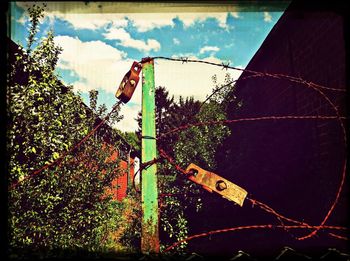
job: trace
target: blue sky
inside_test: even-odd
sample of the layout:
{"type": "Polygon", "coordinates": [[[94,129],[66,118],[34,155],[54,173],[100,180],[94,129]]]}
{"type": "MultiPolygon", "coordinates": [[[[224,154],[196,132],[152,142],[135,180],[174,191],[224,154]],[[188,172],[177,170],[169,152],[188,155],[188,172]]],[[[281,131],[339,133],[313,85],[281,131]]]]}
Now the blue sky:
{"type": "MultiPolygon", "coordinates": [[[[64,83],[73,85],[75,91],[79,91],[85,102],[88,103],[88,91],[96,88],[99,92],[99,103],[105,103],[109,109],[117,99],[113,96],[124,74],[129,70],[134,60],[138,61],[147,56],[187,57],[220,63],[224,62],[237,67],[244,68],[258,49],[265,38],[282,14],[283,10],[272,12],[268,10],[262,11],[241,11],[236,6],[229,11],[218,7],[213,11],[208,8],[204,11],[194,12],[190,10],[173,8],[173,12],[168,12],[144,13],[131,11],[117,3],[102,2],[103,12],[97,6],[102,4],[97,2],[86,4],[82,2],[76,3],[78,9],[69,6],[69,2],[48,2],[44,19],[40,29],[39,38],[46,34],[49,29],[54,28],[55,42],[64,49],[59,60],[57,71],[64,83]],[[107,10],[122,10],[116,12],[107,10]]],[[[229,72],[232,78],[238,78],[241,72],[233,70],[226,71],[217,67],[213,67],[203,64],[184,64],[158,60],[155,64],[155,78],[156,86],[165,86],[175,98],[181,96],[191,96],[202,101],[213,89],[212,76],[216,74],[219,82],[223,82],[225,74],[229,72]]],[[[15,42],[24,45],[27,36],[26,29],[29,25],[26,10],[32,3],[28,2],[11,3],[11,37],[15,42]]],[[[124,119],[114,126],[124,131],[134,131],[138,126],[135,120],[137,113],[141,108],[141,84],[139,84],[131,101],[123,106],[124,119]]]]}

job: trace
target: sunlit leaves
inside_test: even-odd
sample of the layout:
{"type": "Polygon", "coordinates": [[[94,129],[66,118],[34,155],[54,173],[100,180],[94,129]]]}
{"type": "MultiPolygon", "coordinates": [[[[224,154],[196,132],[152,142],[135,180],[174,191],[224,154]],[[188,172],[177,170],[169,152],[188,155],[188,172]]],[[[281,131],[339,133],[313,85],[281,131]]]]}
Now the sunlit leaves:
{"type": "MultiPolygon", "coordinates": [[[[120,172],[118,168],[118,161],[105,161],[111,154],[111,150],[103,150],[101,139],[88,139],[82,145],[60,160],[63,155],[93,129],[96,117],[107,115],[106,107],[102,106],[93,114],[88,115],[87,109],[83,104],[81,98],[72,92],[72,87],[62,85],[55,73],[55,68],[61,48],[54,44],[52,30],[39,43],[35,38],[43,11],[41,7],[35,6],[28,10],[32,22],[29,31],[27,51],[20,47],[8,74],[8,86],[6,95],[8,106],[7,138],[9,163],[9,184],[22,181],[15,189],[9,191],[9,242],[14,254],[21,255],[16,249],[29,248],[33,253],[43,249],[49,251],[55,248],[66,249],[83,248],[87,250],[100,250],[108,246],[106,242],[102,243],[100,239],[115,226],[118,214],[111,205],[110,197],[105,194],[106,189],[120,172]],[[33,175],[33,171],[56,161],[61,160],[56,164],[33,175]]],[[[119,107],[110,119],[111,122],[120,119],[119,107]]]]}

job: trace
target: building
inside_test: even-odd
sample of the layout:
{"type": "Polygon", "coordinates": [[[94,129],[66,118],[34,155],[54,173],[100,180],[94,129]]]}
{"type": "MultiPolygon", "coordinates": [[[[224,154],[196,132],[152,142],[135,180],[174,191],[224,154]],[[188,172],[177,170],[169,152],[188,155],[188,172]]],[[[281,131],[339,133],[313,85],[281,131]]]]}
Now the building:
{"type": "MultiPolygon", "coordinates": [[[[347,153],[343,130],[348,131],[348,121],[343,119],[344,130],[338,119],[290,119],[282,120],[249,121],[229,125],[232,134],[225,141],[217,156],[218,168],[217,173],[246,189],[249,197],[267,204],[282,215],[311,224],[318,225],[322,222],[335,201],[343,179],[343,170],[347,153]]],[[[311,88],[307,85],[287,80],[283,77],[275,78],[266,76],[256,78],[244,79],[251,74],[245,71],[238,80],[234,94],[242,104],[241,109],[236,109],[236,103],[232,103],[228,110],[228,119],[273,116],[302,116],[313,115],[338,116],[330,101],[334,104],[342,117],[346,117],[349,77],[346,73],[346,59],[349,48],[349,41],[346,37],[348,28],[348,17],[345,13],[345,9],[335,5],[308,5],[303,0],[291,3],[264,41],[246,68],[248,70],[293,76],[311,82],[338,90],[319,89],[320,91],[311,88]]],[[[234,251],[243,250],[254,256],[273,256],[277,250],[287,245],[298,251],[305,251],[312,256],[319,256],[329,248],[335,248],[349,253],[348,242],[327,234],[333,232],[339,236],[346,237],[346,233],[321,230],[315,237],[302,241],[295,239],[309,234],[309,230],[251,230],[243,232],[227,233],[208,239],[198,240],[191,245],[195,252],[228,255],[234,251]]],[[[206,200],[205,212],[195,219],[197,228],[196,233],[229,227],[260,224],[281,224],[275,216],[249,204],[242,208],[235,207],[232,203],[210,194],[206,200]],[[202,216],[208,217],[203,221],[202,216]]],[[[345,179],[339,198],[326,224],[333,225],[347,226],[349,218],[349,182],[345,179]]]]}

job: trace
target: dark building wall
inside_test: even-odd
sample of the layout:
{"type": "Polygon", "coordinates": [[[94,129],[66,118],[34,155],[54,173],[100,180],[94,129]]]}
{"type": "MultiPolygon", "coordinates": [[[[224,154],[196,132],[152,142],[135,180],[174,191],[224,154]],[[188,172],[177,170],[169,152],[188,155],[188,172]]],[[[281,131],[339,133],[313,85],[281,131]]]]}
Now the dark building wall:
{"type": "MultiPolygon", "coordinates": [[[[275,120],[237,123],[230,125],[231,135],[226,140],[217,157],[219,167],[216,172],[247,190],[251,198],[257,199],[267,204],[283,215],[315,225],[320,224],[334,201],[340,184],[346,151],[342,130],[338,120],[275,120]]],[[[346,86],[344,23],[344,16],[337,11],[313,10],[306,11],[292,4],[277,23],[250,62],[246,69],[256,71],[294,76],[325,86],[344,90],[346,86]]],[[[244,72],[236,86],[235,96],[244,103],[240,110],[232,109],[235,105],[229,106],[228,119],[251,117],[295,115],[336,115],[334,109],[320,93],[305,85],[281,79],[265,77],[243,80],[250,73],[244,72]]],[[[209,249],[209,245],[214,244],[218,246],[214,253],[223,253],[239,249],[245,250],[251,253],[272,253],[284,245],[288,245],[300,250],[323,252],[329,247],[347,249],[347,243],[331,237],[323,230],[320,235],[306,241],[297,241],[296,237],[305,235],[310,231],[300,230],[287,231],[249,231],[218,237],[218,241],[202,244],[204,251],[209,249]]],[[[200,225],[207,230],[233,226],[269,223],[280,224],[274,215],[265,213],[257,208],[252,209],[247,205],[242,208],[234,207],[231,203],[207,194],[207,214],[211,216],[211,220],[203,221],[200,225]]],[[[348,183],[346,183],[337,205],[327,224],[347,225],[348,217],[348,183]]],[[[322,90],[337,107],[341,115],[345,115],[346,111],[345,92],[322,90]]]]}
{"type": "MultiPolygon", "coordinates": [[[[246,69],[271,73],[277,73],[295,76],[321,85],[344,90],[346,85],[345,78],[345,47],[342,16],[332,12],[308,12],[294,11],[287,12],[277,24],[250,63],[246,69]]],[[[308,190],[320,185],[318,181],[324,182],[324,190],[316,189],[313,193],[319,192],[321,198],[326,198],[324,194],[335,195],[336,186],[340,180],[342,164],[345,156],[342,130],[337,121],[333,120],[326,121],[320,120],[298,120],[292,121],[255,123],[257,128],[251,128],[254,136],[258,138],[254,145],[255,149],[260,148],[262,162],[258,165],[262,170],[265,168],[279,176],[287,175],[299,180],[298,182],[288,181],[290,185],[302,182],[309,185],[308,190]],[[274,171],[273,164],[280,172],[274,171]]],[[[245,116],[294,115],[336,115],[335,111],[326,99],[318,92],[305,85],[283,80],[265,77],[257,80],[248,80],[237,85],[237,96],[243,100],[243,110],[238,114],[241,118],[245,116]]],[[[343,116],[345,112],[345,92],[323,91],[338,108],[343,116]]],[[[246,154],[247,159],[254,160],[254,155],[246,154]]],[[[285,195],[293,195],[292,191],[285,195]]],[[[277,179],[276,186],[280,185],[277,179]]],[[[282,177],[285,181],[288,177],[282,177]]]]}
{"type": "MultiPolygon", "coordinates": [[[[311,186],[325,179],[325,185],[338,184],[340,179],[342,163],[344,158],[343,134],[338,122],[334,120],[290,120],[286,121],[259,122],[231,127],[234,134],[236,130],[244,136],[250,135],[248,140],[244,143],[245,138],[240,139],[247,148],[242,148],[245,153],[239,160],[245,166],[239,171],[244,171],[248,162],[252,165],[257,164],[254,170],[264,175],[265,170],[275,176],[283,176],[285,172],[290,178],[280,177],[284,180],[292,179],[293,175],[299,179],[303,172],[303,181],[311,186]]],[[[334,88],[344,89],[346,85],[345,80],[345,48],[344,44],[343,17],[332,12],[310,12],[294,11],[287,12],[276,25],[249,64],[247,69],[257,71],[290,75],[322,85],[334,88]]],[[[229,118],[236,117],[267,116],[274,115],[336,115],[333,108],[321,94],[305,85],[285,80],[264,77],[238,81],[236,96],[244,102],[241,112],[231,112],[229,118]]],[[[338,108],[341,114],[345,114],[345,92],[323,91],[338,108]]],[[[286,188],[276,178],[276,187],[286,188]]],[[[329,188],[329,196],[334,194],[335,186],[329,188]]],[[[243,73],[241,78],[245,77],[249,73],[243,73]]],[[[297,183],[290,180],[289,184],[297,183]]],[[[326,189],[321,193],[328,193],[326,189]]]]}

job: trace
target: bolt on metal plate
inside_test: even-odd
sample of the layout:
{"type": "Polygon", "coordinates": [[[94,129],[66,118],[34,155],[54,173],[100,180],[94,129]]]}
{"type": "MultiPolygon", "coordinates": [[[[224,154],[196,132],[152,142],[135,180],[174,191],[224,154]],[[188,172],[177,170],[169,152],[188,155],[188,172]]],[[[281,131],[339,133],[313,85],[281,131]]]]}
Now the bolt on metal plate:
{"type": "Polygon", "coordinates": [[[189,179],[198,184],[204,186],[202,187],[210,192],[215,192],[219,194],[223,197],[238,204],[238,205],[243,206],[243,202],[247,195],[247,191],[237,185],[222,177],[212,172],[207,171],[203,169],[192,163],[187,167],[186,172],[189,179]]]}

